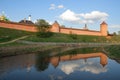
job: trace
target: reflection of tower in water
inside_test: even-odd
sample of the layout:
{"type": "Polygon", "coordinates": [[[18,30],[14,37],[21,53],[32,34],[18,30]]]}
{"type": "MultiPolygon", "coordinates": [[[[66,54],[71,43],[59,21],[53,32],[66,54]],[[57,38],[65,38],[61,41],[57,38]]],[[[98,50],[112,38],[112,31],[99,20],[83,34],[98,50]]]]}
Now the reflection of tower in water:
{"type": "Polygon", "coordinates": [[[100,59],[100,63],[103,67],[106,66],[107,62],[108,64],[107,57],[105,54],[101,54],[100,59]]]}
{"type": "Polygon", "coordinates": [[[72,55],[74,56],[69,55],[58,57],[54,57],[50,58],[50,60],[51,64],[55,67],[57,67],[60,61],[66,61],[71,60],[84,59],[86,63],[88,58],[93,58],[100,57],[100,63],[103,67],[108,63],[107,58],[107,57],[104,53],[98,52],[100,53],[92,53],[86,54],[82,54],[72,55]]]}
{"type": "Polygon", "coordinates": [[[50,61],[52,65],[54,65],[55,68],[59,65],[60,57],[52,57],[50,61]]]}

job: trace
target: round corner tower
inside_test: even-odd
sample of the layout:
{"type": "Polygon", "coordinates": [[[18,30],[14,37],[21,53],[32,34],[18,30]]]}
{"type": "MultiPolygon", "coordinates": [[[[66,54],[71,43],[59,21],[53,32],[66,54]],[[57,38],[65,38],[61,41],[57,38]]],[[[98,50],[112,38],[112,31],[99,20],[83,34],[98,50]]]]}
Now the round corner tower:
{"type": "Polygon", "coordinates": [[[108,27],[107,23],[103,21],[100,25],[100,28],[101,36],[107,36],[108,35],[107,30],[108,32],[108,27]]]}
{"type": "Polygon", "coordinates": [[[59,33],[60,31],[60,26],[56,20],[52,25],[51,28],[51,32],[54,32],[59,33]]]}

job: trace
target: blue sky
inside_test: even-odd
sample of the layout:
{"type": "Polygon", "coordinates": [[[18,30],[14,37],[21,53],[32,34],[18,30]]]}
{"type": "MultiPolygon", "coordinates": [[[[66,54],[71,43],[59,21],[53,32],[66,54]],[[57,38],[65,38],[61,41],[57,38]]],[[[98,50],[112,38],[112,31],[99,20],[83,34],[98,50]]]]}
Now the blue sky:
{"type": "Polygon", "coordinates": [[[25,18],[27,19],[30,14],[33,17],[31,18],[33,22],[37,19],[44,19],[51,23],[52,23],[56,20],[62,25],[64,25],[68,27],[79,28],[83,28],[85,23],[86,24],[87,24],[89,29],[98,30],[99,30],[99,25],[102,21],[106,21],[108,25],[109,33],[116,32],[120,31],[120,18],[119,13],[120,15],[120,10],[119,6],[120,0],[0,0],[0,14],[4,13],[11,21],[15,21],[18,22],[23,19],[25,18]]]}

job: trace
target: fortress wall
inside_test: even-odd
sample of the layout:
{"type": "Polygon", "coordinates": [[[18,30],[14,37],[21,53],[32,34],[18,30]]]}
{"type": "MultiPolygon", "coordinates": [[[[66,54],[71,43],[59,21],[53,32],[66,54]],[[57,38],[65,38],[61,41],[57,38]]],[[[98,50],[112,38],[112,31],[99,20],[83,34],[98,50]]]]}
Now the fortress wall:
{"type": "Polygon", "coordinates": [[[59,27],[57,27],[53,25],[50,27],[50,31],[52,32],[59,33],[60,31],[59,27]]]}
{"type": "MultiPolygon", "coordinates": [[[[107,36],[107,33],[104,32],[108,31],[103,29],[105,28],[106,30],[106,26],[101,26],[103,27],[102,30],[103,31],[99,31],[89,30],[81,29],[67,28],[63,28],[59,27],[58,23],[57,25],[55,24],[51,26],[50,30],[51,32],[60,33],[70,34],[73,33],[71,34],[83,35],[87,35],[102,36],[107,36]]],[[[0,27],[7,28],[15,29],[20,30],[28,31],[33,32],[37,32],[37,27],[36,29],[35,25],[21,24],[22,23],[12,22],[8,22],[0,21],[0,27]]],[[[103,24],[105,25],[105,23],[103,24]]]]}
{"type": "Polygon", "coordinates": [[[60,33],[71,34],[69,33],[80,35],[90,35],[101,36],[101,32],[99,31],[94,31],[86,30],[74,29],[65,28],[61,28],[60,31],[60,33]]]}
{"type": "Polygon", "coordinates": [[[32,32],[36,32],[37,30],[35,26],[33,25],[29,25],[23,24],[12,22],[8,22],[0,21],[0,27],[7,28],[15,29],[20,30],[28,31],[32,32]]]}

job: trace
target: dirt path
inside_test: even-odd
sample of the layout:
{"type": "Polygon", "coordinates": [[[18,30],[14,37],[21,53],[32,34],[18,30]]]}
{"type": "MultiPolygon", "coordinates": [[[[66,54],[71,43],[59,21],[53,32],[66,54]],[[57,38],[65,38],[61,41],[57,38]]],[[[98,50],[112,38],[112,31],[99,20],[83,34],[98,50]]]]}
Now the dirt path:
{"type": "Polygon", "coordinates": [[[0,43],[1,44],[5,44],[12,43],[19,40],[29,37],[27,36],[24,36],[17,38],[7,42],[4,42],[0,43]]]}

